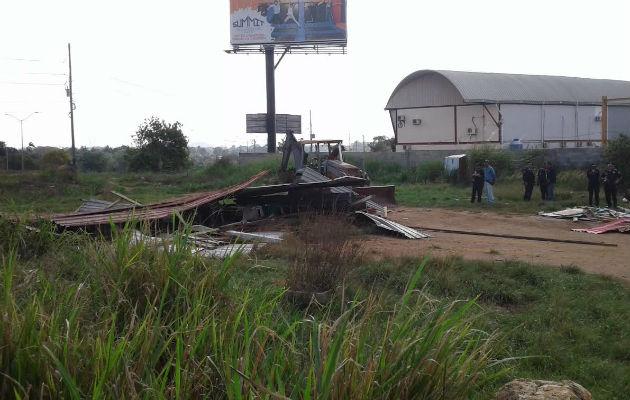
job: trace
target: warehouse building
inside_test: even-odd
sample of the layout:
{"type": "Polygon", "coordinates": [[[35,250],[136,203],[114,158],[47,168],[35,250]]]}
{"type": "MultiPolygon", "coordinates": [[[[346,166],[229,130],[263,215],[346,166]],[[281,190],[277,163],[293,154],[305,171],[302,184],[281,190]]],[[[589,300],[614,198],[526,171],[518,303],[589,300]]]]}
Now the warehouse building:
{"type": "Polygon", "coordinates": [[[402,80],[393,92],[385,108],[390,114],[398,150],[465,150],[480,145],[523,148],[600,147],[603,139],[613,139],[621,134],[630,135],[630,107],[628,102],[610,102],[607,111],[607,137],[602,134],[602,98],[630,98],[630,82],[626,81],[549,76],[485,73],[433,70],[422,70],[413,73],[402,80]]]}

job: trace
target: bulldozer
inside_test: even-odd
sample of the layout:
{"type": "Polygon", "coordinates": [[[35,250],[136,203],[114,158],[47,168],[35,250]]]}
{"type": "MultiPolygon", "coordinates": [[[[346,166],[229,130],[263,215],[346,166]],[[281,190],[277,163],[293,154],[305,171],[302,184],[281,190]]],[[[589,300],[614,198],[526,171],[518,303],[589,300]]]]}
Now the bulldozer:
{"type": "Polygon", "coordinates": [[[362,170],[356,166],[344,161],[344,148],[341,140],[308,140],[298,141],[290,130],[286,134],[286,138],[282,149],[283,155],[280,170],[280,176],[286,181],[298,183],[318,182],[346,177],[362,178],[365,185],[352,188],[352,193],[357,197],[369,198],[368,202],[373,205],[377,205],[376,201],[383,205],[390,205],[395,204],[395,186],[391,185],[383,186],[371,186],[369,177],[366,171],[362,170]],[[294,175],[287,169],[292,156],[295,169],[294,175]]]}

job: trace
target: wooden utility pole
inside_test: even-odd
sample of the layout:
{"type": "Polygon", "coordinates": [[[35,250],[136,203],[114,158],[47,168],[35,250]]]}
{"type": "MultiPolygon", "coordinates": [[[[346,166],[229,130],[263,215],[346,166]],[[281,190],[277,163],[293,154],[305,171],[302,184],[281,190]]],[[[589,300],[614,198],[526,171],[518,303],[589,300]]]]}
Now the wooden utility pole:
{"type": "Polygon", "coordinates": [[[77,169],[76,162],[75,138],[74,133],[74,112],[75,106],[73,100],[72,77],[71,52],[71,46],[68,42],[68,51],[69,73],[69,86],[67,92],[67,96],[69,97],[70,105],[71,132],[72,152],[71,151],[72,158],[72,167],[74,176],[76,180],[77,169]]]}

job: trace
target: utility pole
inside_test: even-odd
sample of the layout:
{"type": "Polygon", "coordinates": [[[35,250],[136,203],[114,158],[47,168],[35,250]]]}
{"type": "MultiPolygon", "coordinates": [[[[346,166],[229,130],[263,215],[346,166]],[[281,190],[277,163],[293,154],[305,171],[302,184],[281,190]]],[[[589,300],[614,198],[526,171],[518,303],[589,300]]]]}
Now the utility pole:
{"type": "Polygon", "coordinates": [[[75,180],[77,171],[76,166],[75,136],[74,135],[74,112],[75,106],[73,100],[72,77],[71,52],[71,46],[68,42],[68,50],[69,72],[69,86],[67,92],[67,96],[69,97],[70,105],[71,132],[72,148],[71,154],[72,156],[72,165],[73,173],[75,180]]]}
{"type": "Polygon", "coordinates": [[[363,142],[363,153],[365,153],[365,137],[363,134],[362,138],[363,142]]]}

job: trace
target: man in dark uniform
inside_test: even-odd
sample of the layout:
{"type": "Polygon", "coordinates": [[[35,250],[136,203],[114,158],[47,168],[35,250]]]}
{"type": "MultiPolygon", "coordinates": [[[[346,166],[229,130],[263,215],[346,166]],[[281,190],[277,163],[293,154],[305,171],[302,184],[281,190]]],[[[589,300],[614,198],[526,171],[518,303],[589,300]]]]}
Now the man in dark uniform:
{"type": "Polygon", "coordinates": [[[524,201],[530,201],[531,199],[533,188],[535,184],[535,176],[533,170],[532,162],[528,162],[526,166],[522,172],[522,177],[525,189],[524,197],[524,201]]]}
{"type": "Polygon", "coordinates": [[[593,197],[595,201],[595,206],[599,207],[599,202],[600,180],[600,172],[597,168],[593,163],[587,171],[588,188],[589,196],[589,205],[593,207],[593,197]]]}
{"type": "Polygon", "coordinates": [[[556,171],[551,162],[547,162],[547,167],[546,165],[547,173],[547,195],[546,199],[551,201],[555,201],[554,191],[557,180],[556,175],[556,171]]]}
{"type": "Polygon", "coordinates": [[[538,171],[538,176],[537,174],[538,181],[537,183],[540,189],[541,194],[541,198],[543,201],[547,199],[547,185],[548,187],[547,170],[543,167],[541,167],[538,171]]]}
{"type": "Polygon", "coordinates": [[[617,186],[621,181],[621,175],[618,171],[613,164],[608,164],[608,168],[602,175],[602,180],[604,187],[605,195],[608,207],[609,208],[617,208],[617,186]]]}
{"type": "Polygon", "coordinates": [[[473,178],[473,186],[472,190],[471,203],[474,203],[476,196],[479,203],[481,202],[481,197],[484,184],[484,174],[483,167],[481,163],[477,163],[474,172],[472,176],[473,178]]]}

